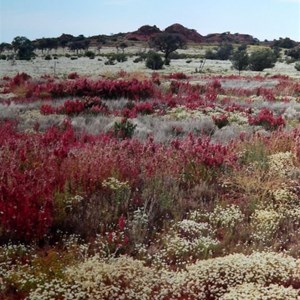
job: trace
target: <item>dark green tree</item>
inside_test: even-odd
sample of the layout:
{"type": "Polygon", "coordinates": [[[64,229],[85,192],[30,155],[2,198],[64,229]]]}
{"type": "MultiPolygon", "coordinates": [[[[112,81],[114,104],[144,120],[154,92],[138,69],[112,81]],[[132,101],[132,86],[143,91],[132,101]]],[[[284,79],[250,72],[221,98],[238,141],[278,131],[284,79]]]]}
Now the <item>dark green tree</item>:
{"type": "Polygon", "coordinates": [[[7,43],[4,43],[4,42],[0,44],[0,52],[2,52],[6,50],[12,50],[13,48],[11,44],[7,43]]]}
{"type": "Polygon", "coordinates": [[[240,50],[244,48],[238,48],[235,52],[234,50],[232,57],[231,55],[231,60],[233,68],[239,71],[239,76],[241,71],[247,69],[247,68],[249,64],[249,57],[246,50],[240,50]]]}
{"type": "Polygon", "coordinates": [[[154,36],[150,39],[149,44],[150,47],[155,49],[164,53],[164,61],[165,65],[169,65],[170,61],[170,57],[169,59],[170,54],[180,48],[184,48],[186,44],[186,41],[182,35],[178,34],[163,32],[164,33],[159,33],[154,36]]]}
{"type": "Polygon", "coordinates": [[[252,52],[249,58],[249,66],[250,70],[255,71],[262,71],[266,68],[273,68],[276,62],[276,57],[274,53],[270,48],[265,48],[267,49],[257,50],[253,52],[252,52]]]}
{"type": "Polygon", "coordinates": [[[17,54],[17,59],[24,60],[29,60],[35,56],[34,52],[34,46],[32,42],[27,38],[23,36],[19,36],[15,37],[12,43],[12,45],[17,54]]]}

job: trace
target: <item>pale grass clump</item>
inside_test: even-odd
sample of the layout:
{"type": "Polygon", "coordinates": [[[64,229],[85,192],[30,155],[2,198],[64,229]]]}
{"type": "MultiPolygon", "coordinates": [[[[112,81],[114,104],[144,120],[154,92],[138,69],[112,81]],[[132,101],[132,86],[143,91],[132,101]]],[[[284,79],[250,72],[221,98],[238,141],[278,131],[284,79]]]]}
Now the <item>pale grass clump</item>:
{"type": "Polygon", "coordinates": [[[235,123],[242,126],[244,125],[248,125],[249,124],[248,119],[248,115],[247,117],[246,113],[236,111],[234,112],[229,112],[228,115],[228,119],[230,123],[235,123]]]}
{"type": "Polygon", "coordinates": [[[280,285],[290,285],[292,281],[299,283],[300,278],[299,273],[299,261],[290,256],[272,252],[255,252],[248,256],[241,254],[234,254],[223,257],[216,258],[205,260],[201,260],[187,267],[185,288],[188,289],[190,294],[194,294],[197,296],[193,299],[218,299],[226,293],[230,287],[234,287],[244,283],[255,283],[263,285],[269,285],[273,283],[280,285]]]}
{"type": "Polygon", "coordinates": [[[153,263],[157,265],[176,265],[177,268],[182,268],[188,263],[198,258],[207,258],[219,244],[218,240],[214,238],[215,233],[209,224],[204,222],[197,222],[189,219],[185,219],[174,224],[169,232],[162,235],[161,242],[162,246],[160,250],[155,254],[153,263]]]}
{"type": "Polygon", "coordinates": [[[49,282],[46,282],[37,286],[37,288],[30,293],[26,300],[50,300],[54,299],[75,300],[79,300],[90,299],[88,294],[86,291],[82,291],[80,286],[75,284],[71,284],[61,279],[54,279],[49,282]]]}
{"type": "Polygon", "coordinates": [[[295,289],[291,287],[284,287],[276,284],[272,284],[268,286],[264,286],[259,284],[249,283],[246,283],[230,288],[228,293],[224,294],[219,300],[256,300],[260,299],[269,300],[300,300],[300,291],[295,289]]]}
{"type": "Polygon", "coordinates": [[[40,273],[38,274],[33,270],[29,263],[25,262],[22,262],[22,257],[33,257],[35,251],[34,247],[26,246],[22,244],[15,245],[10,243],[0,247],[0,294],[8,287],[10,287],[22,290],[27,290],[41,282],[46,278],[45,274],[40,273]]]}
{"type": "Polygon", "coordinates": [[[251,223],[253,230],[251,236],[252,234],[253,239],[260,242],[265,243],[269,242],[271,238],[273,238],[276,232],[278,231],[280,222],[283,218],[283,214],[271,208],[268,208],[264,209],[258,209],[252,214],[251,219],[251,223]]]}
{"type": "Polygon", "coordinates": [[[212,225],[216,227],[224,227],[230,230],[234,229],[238,223],[240,223],[244,218],[244,216],[240,208],[236,205],[228,205],[224,207],[217,205],[213,211],[213,212],[209,214],[209,220],[212,225]]]}
{"type": "Polygon", "coordinates": [[[286,206],[290,206],[293,205],[298,204],[299,201],[297,196],[287,185],[283,184],[281,187],[271,192],[275,201],[275,204],[286,206]]]}
{"type": "Polygon", "coordinates": [[[202,111],[189,109],[187,107],[183,106],[178,106],[174,108],[171,108],[165,115],[171,119],[179,120],[190,119],[194,118],[199,119],[204,118],[206,115],[201,112],[202,111]]]}
{"type": "Polygon", "coordinates": [[[127,256],[123,256],[116,258],[110,258],[107,260],[100,259],[96,256],[94,256],[77,265],[67,268],[65,273],[69,281],[71,282],[82,291],[86,293],[86,299],[142,299],[155,299],[151,295],[157,286],[158,282],[158,276],[154,269],[144,266],[143,262],[131,258],[127,256]]]}
{"type": "Polygon", "coordinates": [[[291,152],[278,152],[280,153],[276,153],[269,156],[269,162],[268,160],[270,174],[271,173],[275,175],[283,177],[291,175],[291,174],[295,167],[294,168],[293,159],[293,153],[291,152]]]}
{"type": "Polygon", "coordinates": [[[293,295],[292,287],[286,289],[282,286],[291,286],[296,287],[300,280],[299,267],[299,261],[288,255],[269,252],[256,252],[248,256],[241,254],[234,254],[223,257],[197,261],[187,266],[185,270],[170,271],[163,267],[159,269],[147,267],[143,262],[126,256],[105,259],[96,255],[86,259],[82,262],[66,268],[64,279],[53,281],[32,291],[28,299],[39,299],[46,300],[63,298],[64,299],[139,299],[143,300],[180,299],[200,300],[211,299],[223,299],[227,293],[233,293],[235,287],[238,294],[240,290],[238,286],[243,285],[251,290],[252,286],[259,287],[267,287],[260,290],[269,296],[277,292],[278,295],[293,295]]]}
{"type": "Polygon", "coordinates": [[[128,189],[129,187],[129,185],[127,181],[123,182],[119,180],[116,178],[112,177],[108,177],[107,179],[102,182],[102,186],[110,189],[111,190],[116,191],[124,189],[128,189]]]}

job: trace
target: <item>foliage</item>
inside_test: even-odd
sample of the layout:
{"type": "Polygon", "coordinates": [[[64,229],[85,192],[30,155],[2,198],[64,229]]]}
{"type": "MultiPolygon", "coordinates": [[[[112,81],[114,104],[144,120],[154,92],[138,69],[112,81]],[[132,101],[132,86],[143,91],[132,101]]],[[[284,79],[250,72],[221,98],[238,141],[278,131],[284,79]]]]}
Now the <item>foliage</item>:
{"type": "Polygon", "coordinates": [[[12,45],[15,51],[17,51],[17,59],[24,60],[29,60],[35,56],[34,51],[33,53],[34,47],[32,43],[28,38],[22,36],[18,36],[16,37],[15,37],[12,43],[12,45]]]}
{"type": "Polygon", "coordinates": [[[262,126],[267,130],[275,130],[285,125],[285,122],[282,116],[277,116],[279,117],[274,116],[273,112],[265,108],[265,109],[260,110],[260,111],[257,116],[254,117],[250,116],[249,119],[249,123],[252,125],[258,125],[262,126]]]}
{"type": "Polygon", "coordinates": [[[147,54],[146,63],[146,67],[149,68],[153,70],[157,70],[162,69],[163,65],[163,61],[160,55],[157,53],[153,51],[149,51],[147,54]]]}
{"type": "Polygon", "coordinates": [[[26,73],[3,77],[0,83],[3,94],[14,93],[14,98],[6,100],[4,95],[0,108],[0,259],[0,298],[7,299],[169,299],[296,299],[299,295],[300,280],[299,273],[300,226],[299,191],[300,148],[299,105],[300,86],[298,80],[282,75],[270,76],[204,75],[200,77],[177,72],[168,75],[129,73],[122,70],[113,75],[117,80],[83,78],[74,73],[69,79],[58,79],[48,75],[33,79],[26,73]]]}
{"type": "Polygon", "coordinates": [[[231,60],[233,68],[239,71],[239,75],[241,71],[247,69],[249,62],[249,57],[246,50],[241,50],[237,49],[239,50],[234,51],[232,57],[231,55],[231,60]]]}
{"type": "Polygon", "coordinates": [[[219,46],[216,51],[212,51],[211,49],[208,49],[205,54],[205,58],[207,59],[218,60],[228,60],[232,54],[233,48],[232,44],[223,44],[219,46]]]}
{"type": "Polygon", "coordinates": [[[186,42],[183,36],[182,36],[178,34],[169,33],[163,32],[165,33],[159,33],[154,36],[150,39],[149,44],[150,47],[155,49],[164,53],[165,58],[164,62],[167,66],[170,62],[170,54],[180,48],[182,48],[185,46],[186,42]]]}
{"type": "Polygon", "coordinates": [[[275,64],[276,60],[276,58],[272,50],[270,49],[265,49],[261,50],[257,50],[251,53],[251,54],[249,58],[249,66],[250,70],[255,71],[262,71],[266,68],[273,68],[275,64]]]}
{"type": "Polygon", "coordinates": [[[124,118],[119,122],[115,122],[114,127],[114,134],[117,138],[122,139],[131,138],[133,135],[136,125],[132,124],[128,119],[124,118]]]}
{"type": "Polygon", "coordinates": [[[293,48],[288,50],[284,53],[287,53],[285,54],[296,60],[299,60],[300,58],[300,47],[298,46],[297,46],[293,48]]]}
{"type": "Polygon", "coordinates": [[[95,53],[92,51],[86,51],[84,55],[89,58],[92,59],[95,57],[95,53]]]}

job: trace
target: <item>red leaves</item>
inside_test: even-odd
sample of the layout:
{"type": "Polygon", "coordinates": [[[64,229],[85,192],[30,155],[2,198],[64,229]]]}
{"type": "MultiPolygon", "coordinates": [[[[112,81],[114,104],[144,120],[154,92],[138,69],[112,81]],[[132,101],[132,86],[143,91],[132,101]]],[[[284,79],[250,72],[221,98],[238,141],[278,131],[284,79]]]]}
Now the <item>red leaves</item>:
{"type": "Polygon", "coordinates": [[[277,116],[279,117],[274,116],[273,112],[266,108],[265,108],[261,110],[260,111],[257,116],[252,117],[251,115],[249,118],[249,124],[252,125],[257,125],[262,126],[267,130],[275,130],[285,125],[285,122],[282,116],[277,116]]]}

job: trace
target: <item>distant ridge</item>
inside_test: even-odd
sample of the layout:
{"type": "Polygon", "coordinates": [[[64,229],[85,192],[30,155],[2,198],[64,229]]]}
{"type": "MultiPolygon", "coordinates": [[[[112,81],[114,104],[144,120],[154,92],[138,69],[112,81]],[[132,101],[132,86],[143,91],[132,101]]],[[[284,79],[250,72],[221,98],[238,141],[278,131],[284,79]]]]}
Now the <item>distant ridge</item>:
{"type": "MultiPolygon", "coordinates": [[[[108,35],[101,34],[88,37],[81,35],[77,37],[69,34],[63,34],[59,37],[46,39],[49,40],[56,41],[58,45],[67,46],[74,42],[81,43],[86,42],[88,45],[100,48],[104,45],[109,46],[117,46],[121,43],[127,43],[129,46],[135,42],[147,42],[155,35],[163,32],[179,34],[183,36],[188,43],[193,43],[198,44],[202,43],[209,44],[234,43],[239,44],[245,44],[249,45],[254,44],[262,44],[268,46],[282,44],[282,41],[287,42],[293,46],[299,45],[300,43],[292,40],[288,38],[270,41],[261,41],[249,34],[233,33],[228,32],[220,33],[212,33],[205,36],[202,35],[194,29],[188,28],[178,23],[175,23],[162,30],[155,25],[144,25],[137,29],[136,31],[124,33],[120,33],[108,35]]],[[[37,39],[34,42],[38,44],[45,38],[37,39]]],[[[282,47],[285,48],[292,48],[290,47],[282,47]]]]}

